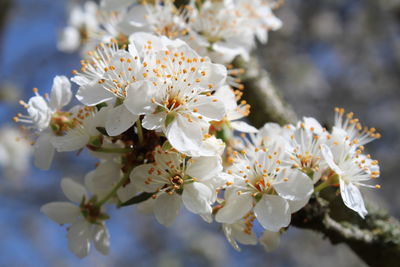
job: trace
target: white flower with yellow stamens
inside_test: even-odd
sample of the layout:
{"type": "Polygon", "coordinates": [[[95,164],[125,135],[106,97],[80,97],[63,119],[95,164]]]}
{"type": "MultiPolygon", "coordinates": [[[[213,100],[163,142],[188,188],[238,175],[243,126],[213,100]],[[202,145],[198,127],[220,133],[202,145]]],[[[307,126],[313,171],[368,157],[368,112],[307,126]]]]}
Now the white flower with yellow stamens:
{"type": "Polygon", "coordinates": [[[324,141],[327,134],[326,130],[320,125],[318,121],[310,117],[304,117],[302,121],[298,122],[297,127],[293,127],[288,144],[288,158],[286,161],[292,168],[297,168],[310,176],[315,183],[320,180],[321,175],[320,164],[322,156],[320,146],[324,141]]]}
{"type": "Polygon", "coordinates": [[[101,136],[101,134],[98,129],[100,127],[104,127],[106,119],[110,109],[108,108],[103,108],[98,111],[96,107],[84,107],[76,106],[72,111],[71,121],[72,121],[68,128],[64,131],[63,135],[51,137],[51,142],[58,152],[62,152],[75,151],[83,148],[87,145],[91,143],[96,143],[97,139],[101,136]]]}
{"type": "Polygon", "coordinates": [[[109,135],[114,136],[121,134],[133,125],[139,116],[135,115],[128,111],[122,103],[126,97],[127,91],[130,85],[136,83],[143,78],[141,59],[133,45],[129,45],[129,52],[118,48],[115,40],[108,45],[102,44],[96,50],[89,53],[89,59],[82,61],[82,65],[81,72],[75,72],[76,76],[71,79],[80,86],[76,95],[77,99],[87,106],[94,106],[101,103],[107,103],[111,106],[105,125],[106,130],[109,135]]]}
{"type": "Polygon", "coordinates": [[[378,133],[377,133],[375,128],[362,127],[362,126],[357,118],[354,118],[354,113],[352,112],[345,114],[345,110],[342,108],[335,108],[335,117],[334,130],[339,129],[345,132],[347,141],[351,143],[356,148],[364,145],[374,140],[374,139],[378,139],[382,136],[378,133]]]}
{"type": "Polygon", "coordinates": [[[130,37],[140,54],[145,54],[147,59],[143,62],[145,66],[141,75],[145,78],[139,82],[131,84],[127,90],[127,95],[124,103],[125,107],[135,115],[144,115],[143,122],[143,127],[149,130],[163,131],[172,146],[179,151],[188,155],[196,154],[200,149],[204,139],[204,135],[208,133],[210,121],[220,121],[225,115],[225,108],[223,103],[213,96],[213,90],[222,85],[226,79],[226,68],[221,65],[211,63],[209,59],[201,57],[185,43],[180,40],[172,41],[166,38],[143,33],[136,33],[130,37]]]}
{"type": "Polygon", "coordinates": [[[54,79],[52,89],[49,97],[47,94],[43,97],[39,94],[37,88],[34,89],[35,96],[31,98],[27,103],[20,101],[20,104],[24,106],[27,109],[28,115],[18,114],[14,119],[14,121],[27,124],[29,129],[33,129],[39,136],[35,142],[34,149],[35,165],[42,169],[49,169],[54,155],[54,148],[50,142],[53,137],[59,135],[67,126],[70,120],[70,113],[62,111],[62,108],[69,104],[72,97],[71,85],[68,79],[64,76],[56,76],[54,79]]]}
{"type": "Polygon", "coordinates": [[[133,7],[129,13],[129,20],[131,25],[136,28],[136,32],[146,32],[156,34],[161,36],[165,36],[171,39],[182,38],[188,34],[188,26],[186,22],[190,17],[190,11],[185,7],[177,8],[173,1],[170,0],[164,1],[157,0],[152,3],[144,2],[133,7]]]}
{"type": "Polygon", "coordinates": [[[253,32],[254,36],[263,44],[267,43],[268,37],[268,31],[274,31],[279,30],[282,26],[282,21],[273,14],[272,9],[276,7],[270,1],[260,0],[254,0],[250,2],[246,0],[232,0],[235,4],[241,15],[245,17],[248,30],[253,32]]]}
{"type": "Polygon", "coordinates": [[[58,41],[57,46],[59,50],[68,53],[77,51],[83,43],[87,42],[89,37],[88,35],[99,30],[100,26],[98,19],[98,7],[96,3],[91,1],[89,1],[82,5],[77,4],[73,4],[69,12],[68,25],[60,32],[58,41]]]}
{"type": "Polygon", "coordinates": [[[269,4],[262,1],[241,1],[235,0],[213,1],[209,0],[201,2],[201,7],[197,8],[198,1],[193,0],[190,4],[191,6],[190,19],[188,20],[190,39],[188,39],[191,45],[196,48],[199,53],[210,56],[214,62],[229,63],[237,56],[241,56],[243,59],[248,60],[250,51],[255,45],[255,40],[256,36],[264,44],[267,40],[267,34],[268,30],[275,30],[279,29],[281,25],[280,20],[273,15],[269,4]]]}
{"type": "Polygon", "coordinates": [[[153,202],[153,211],[157,220],[162,224],[169,227],[175,220],[180,210],[182,201],[187,210],[200,215],[210,222],[212,210],[211,206],[215,201],[217,196],[216,187],[222,171],[222,165],[220,156],[210,157],[188,158],[181,154],[174,152],[167,152],[157,148],[154,154],[155,162],[138,166],[132,172],[130,176],[131,182],[137,186],[137,188],[146,192],[154,193],[153,199],[147,201],[153,202]]]}
{"type": "Polygon", "coordinates": [[[41,207],[41,211],[45,214],[52,220],[61,225],[67,224],[71,224],[68,230],[67,236],[70,250],[79,258],[83,258],[87,256],[90,250],[92,240],[96,249],[96,250],[105,255],[108,254],[109,248],[109,233],[103,221],[107,218],[107,215],[102,212],[101,207],[98,207],[90,201],[88,193],[82,185],[68,178],[64,178],[61,182],[62,189],[65,195],[71,202],[53,202],[46,204],[41,207]]]}
{"type": "Polygon", "coordinates": [[[228,241],[232,246],[235,250],[240,251],[240,247],[239,247],[238,243],[246,245],[257,245],[257,237],[253,230],[253,221],[255,220],[255,216],[250,213],[243,218],[232,224],[223,224],[222,227],[224,233],[228,241]]]}
{"type": "Polygon", "coordinates": [[[313,190],[313,186],[310,178],[300,171],[282,167],[281,162],[283,155],[282,151],[277,147],[260,149],[256,151],[254,159],[250,159],[245,156],[238,156],[232,166],[228,169],[227,173],[231,176],[232,184],[226,189],[225,196],[225,205],[216,213],[216,221],[231,224],[235,222],[244,216],[254,208],[254,213],[257,219],[264,228],[271,231],[279,231],[280,228],[288,226],[290,222],[291,213],[299,209],[298,203],[305,205],[313,190]]]}
{"type": "Polygon", "coordinates": [[[323,172],[322,181],[323,184],[339,184],[341,196],[345,205],[349,208],[356,211],[363,219],[367,213],[362,195],[358,187],[380,188],[379,184],[375,186],[365,183],[370,180],[379,177],[379,168],[378,163],[361,154],[361,150],[354,151],[352,146],[344,136],[341,136],[341,143],[340,139],[332,134],[331,140],[332,139],[336,141],[326,143],[321,145],[321,150],[323,158],[326,163],[326,168],[323,172]]]}

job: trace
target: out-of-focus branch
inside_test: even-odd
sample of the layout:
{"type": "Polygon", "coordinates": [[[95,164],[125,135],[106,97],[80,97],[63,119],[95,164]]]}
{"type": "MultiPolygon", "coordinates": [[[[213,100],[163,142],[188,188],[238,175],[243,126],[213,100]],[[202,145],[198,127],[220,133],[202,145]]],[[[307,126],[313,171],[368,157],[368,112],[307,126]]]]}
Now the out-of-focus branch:
{"type": "MultiPolygon", "coordinates": [[[[326,189],[317,198],[313,197],[307,205],[301,210],[293,215],[292,221],[292,225],[299,228],[312,230],[320,233],[331,241],[332,244],[345,243],[365,262],[371,266],[388,267],[397,266],[400,261],[400,225],[398,221],[389,215],[386,211],[366,205],[369,212],[364,221],[355,213],[345,207],[340,197],[336,194],[336,190],[330,189],[326,189]]],[[[246,76],[243,80],[246,88],[244,94],[244,98],[252,107],[252,112],[249,119],[255,126],[261,126],[267,122],[276,122],[282,124],[292,123],[296,121],[296,116],[291,107],[286,103],[276,87],[272,84],[267,72],[261,68],[256,58],[252,58],[250,63],[238,61],[234,62],[236,67],[241,67],[246,69],[246,76]]]]}
{"type": "Polygon", "coordinates": [[[236,67],[245,69],[245,73],[244,77],[241,77],[245,87],[243,98],[251,105],[251,111],[249,118],[252,123],[257,127],[261,127],[265,122],[276,122],[280,124],[285,124],[297,121],[296,120],[296,115],[292,108],[288,103],[284,101],[283,97],[279,91],[275,87],[272,83],[268,74],[260,65],[256,58],[253,56],[249,62],[245,62],[238,58],[235,60],[234,65],[236,67]]]}
{"type": "Polygon", "coordinates": [[[0,0],[0,43],[2,43],[2,39],[4,27],[6,23],[7,17],[11,7],[11,0],[0,0]]]}

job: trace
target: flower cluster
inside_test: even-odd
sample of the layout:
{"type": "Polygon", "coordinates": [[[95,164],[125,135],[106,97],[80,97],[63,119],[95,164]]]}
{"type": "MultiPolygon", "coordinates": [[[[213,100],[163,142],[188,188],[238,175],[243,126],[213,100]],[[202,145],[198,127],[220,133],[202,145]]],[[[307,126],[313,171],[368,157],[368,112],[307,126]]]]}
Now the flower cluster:
{"type": "Polygon", "coordinates": [[[77,6],[72,7],[68,26],[64,29],[60,36],[59,47],[62,51],[75,51],[82,45],[91,48],[100,41],[109,41],[113,38],[124,44],[129,36],[136,32],[145,32],[167,37],[171,39],[179,38],[184,40],[201,55],[210,57],[214,62],[223,63],[229,63],[237,56],[241,56],[245,59],[249,59],[249,54],[257,39],[262,43],[266,43],[268,38],[268,31],[280,29],[282,23],[271,11],[279,4],[264,0],[254,0],[250,2],[242,0],[224,0],[220,1],[212,0],[201,1],[197,0],[190,0],[187,5],[179,7],[171,0],[141,1],[129,0],[125,1],[103,0],[99,6],[93,2],[87,2],[84,7],[77,6]]]}
{"type": "MultiPolygon", "coordinates": [[[[379,177],[379,163],[364,153],[364,145],[380,136],[374,128],[362,127],[353,114],[337,108],[334,126],[328,131],[312,118],[306,118],[294,125],[281,126],[270,122],[259,130],[240,119],[248,115],[250,106],[241,100],[242,92],[229,86],[229,72],[225,65],[215,63],[215,54],[223,55],[222,63],[230,62],[237,55],[247,58],[256,36],[262,41],[266,41],[267,30],[280,28],[280,21],[270,13],[272,4],[262,1],[191,1],[187,7],[179,8],[171,1],[138,1],[102,1],[101,10],[95,17],[104,17],[102,12],[110,12],[120,19],[116,26],[124,24],[136,29],[130,33],[117,31],[95,46],[81,62],[81,70],[74,70],[71,81],[79,86],[75,98],[81,103],[66,110],[73,96],[69,79],[64,76],[56,76],[50,94],[40,95],[38,89],[34,89],[35,96],[27,102],[20,102],[27,110],[27,115],[19,114],[13,120],[24,123],[37,137],[34,146],[35,165],[43,169],[50,168],[54,152],[81,151],[86,148],[98,161],[97,167],[86,175],[84,186],[68,178],[62,180],[61,186],[67,198],[72,202],[53,202],[43,206],[41,211],[58,224],[68,224],[68,240],[71,251],[81,258],[88,255],[92,241],[99,253],[107,254],[109,249],[109,235],[104,221],[109,219],[106,204],[123,207],[139,203],[140,210],[153,214],[158,222],[166,226],[172,225],[183,206],[207,222],[218,221],[232,247],[239,250],[238,244],[262,244],[268,251],[278,246],[281,235],[290,224],[292,214],[304,207],[311,197],[327,187],[339,187],[344,204],[362,217],[367,214],[359,187],[380,187],[368,184],[368,180],[379,177]],[[260,224],[264,230],[258,239],[256,223],[260,224]]],[[[89,27],[89,21],[81,13],[78,28],[87,37],[111,28],[95,23],[89,27]]]]}

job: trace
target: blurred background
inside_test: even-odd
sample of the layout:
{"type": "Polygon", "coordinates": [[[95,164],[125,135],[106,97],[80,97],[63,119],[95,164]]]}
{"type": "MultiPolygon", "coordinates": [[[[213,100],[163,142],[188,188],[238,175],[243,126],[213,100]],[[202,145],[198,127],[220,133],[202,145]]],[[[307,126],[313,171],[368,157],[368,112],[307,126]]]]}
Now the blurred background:
{"type": "MultiPolygon", "coordinates": [[[[23,109],[17,105],[19,99],[27,100],[32,94],[32,88],[37,86],[42,93],[50,91],[53,77],[58,74],[70,76],[71,70],[79,67],[79,55],[60,53],[56,47],[58,33],[66,23],[68,0],[9,0],[11,7],[0,29],[0,249],[0,266],[243,266],[320,266],[322,258],[325,266],[363,266],[362,262],[344,245],[332,246],[320,236],[314,233],[291,228],[282,238],[281,247],[271,253],[266,253],[261,246],[242,246],[241,254],[232,249],[216,224],[208,224],[184,211],[171,229],[166,229],[158,224],[153,217],[137,213],[134,207],[116,211],[110,210],[111,218],[108,222],[111,235],[111,254],[106,257],[92,250],[89,257],[80,261],[68,250],[65,230],[39,212],[40,206],[50,201],[64,200],[59,184],[61,177],[69,177],[82,180],[85,173],[93,168],[95,163],[86,155],[58,154],[50,171],[43,172],[31,165],[29,144],[24,139],[18,142],[12,137],[15,130],[11,118],[23,109]]],[[[368,150],[380,163],[382,174],[380,182],[382,189],[365,191],[369,198],[396,217],[400,218],[400,196],[397,192],[400,182],[397,176],[400,151],[400,2],[395,0],[290,0],[275,13],[285,22],[281,31],[270,33],[268,45],[258,47],[257,52],[264,67],[270,72],[272,80],[300,116],[312,116],[329,125],[333,122],[333,107],[339,106],[355,113],[365,125],[378,128],[383,137],[368,146],[368,150]]],[[[4,0],[0,0],[0,16],[5,11],[4,0]]]]}

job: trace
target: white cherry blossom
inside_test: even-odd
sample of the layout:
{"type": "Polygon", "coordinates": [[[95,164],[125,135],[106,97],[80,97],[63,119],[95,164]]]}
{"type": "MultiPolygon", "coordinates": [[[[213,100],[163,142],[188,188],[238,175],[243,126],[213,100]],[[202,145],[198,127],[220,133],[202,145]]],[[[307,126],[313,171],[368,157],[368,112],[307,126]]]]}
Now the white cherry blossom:
{"type": "Polygon", "coordinates": [[[253,230],[253,222],[255,218],[253,214],[247,214],[244,218],[232,224],[222,224],[222,228],[225,235],[228,241],[232,246],[235,250],[239,251],[241,250],[238,243],[245,245],[257,245],[257,237],[253,230]]]}
{"type": "Polygon", "coordinates": [[[153,209],[156,219],[162,224],[169,227],[175,220],[180,210],[182,202],[187,209],[192,212],[200,215],[209,222],[212,211],[211,205],[216,201],[216,183],[222,170],[221,160],[218,156],[210,157],[187,158],[183,155],[172,151],[167,152],[157,148],[154,154],[155,162],[138,166],[132,172],[130,177],[132,182],[141,190],[152,193],[155,199],[150,201],[154,201],[153,209]]]}
{"type": "Polygon", "coordinates": [[[53,202],[46,204],[41,207],[41,211],[47,215],[52,220],[59,224],[72,224],[69,226],[67,236],[70,250],[79,258],[83,258],[88,255],[92,241],[97,251],[105,255],[108,254],[109,248],[109,233],[104,223],[98,218],[96,216],[101,214],[100,210],[99,210],[87,201],[89,198],[87,191],[83,186],[69,178],[62,179],[61,186],[65,196],[72,202],[53,202]]]}
{"type": "Polygon", "coordinates": [[[24,138],[22,138],[22,132],[16,128],[7,125],[0,128],[0,173],[2,173],[4,177],[11,179],[17,179],[22,177],[27,172],[30,167],[30,158],[32,155],[32,148],[29,142],[24,138]]]}
{"type": "Polygon", "coordinates": [[[63,135],[57,136],[52,137],[51,142],[58,152],[76,151],[83,148],[101,135],[97,127],[104,127],[107,116],[109,112],[109,108],[103,108],[97,111],[95,107],[84,107],[76,106],[72,112],[71,125],[64,131],[63,135]]]}
{"type": "Polygon", "coordinates": [[[71,85],[68,79],[64,76],[56,76],[53,81],[51,92],[49,97],[46,93],[45,97],[41,96],[36,88],[34,90],[35,96],[31,98],[27,103],[20,101],[20,103],[27,109],[28,115],[19,114],[13,119],[17,122],[21,122],[27,124],[27,127],[39,135],[34,145],[34,162],[37,167],[45,170],[49,169],[54,155],[54,148],[50,140],[62,132],[69,120],[70,113],[62,111],[63,108],[70,103],[72,96],[71,85]]]}
{"type": "Polygon", "coordinates": [[[143,127],[149,130],[162,131],[166,136],[173,147],[183,153],[191,155],[200,149],[205,135],[209,131],[210,121],[219,121],[225,116],[225,108],[223,103],[213,96],[212,92],[226,81],[226,68],[221,65],[211,63],[207,58],[202,58],[184,42],[180,40],[172,41],[164,37],[157,37],[153,35],[141,33],[136,33],[130,37],[140,54],[147,54],[148,59],[144,63],[143,75],[146,79],[141,82],[134,83],[129,86],[124,104],[127,109],[137,116],[144,115],[143,122],[143,127]],[[139,95],[144,97],[136,97],[139,95]]]}
{"type": "Polygon", "coordinates": [[[311,179],[303,173],[299,171],[281,167],[282,153],[278,148],[272,147],[268,149],[257,150],[254,159],[250,159],[245,156],[238,156],[233,166],[228,169],[228,172],[231,176],[231,186],[226,189],[225,196],[225,204],[218,212],[216,216],[217,221],[225,223],[233,223],[252,210],[254,205],[254,213],[257,219],[266,230],[278,232],[280,228],[288,226],[292,212],[291,205],[299,201],[305,204],[304,200],[309,198],[313,190],[311,179]]]}
{"type": "MultiPolygon", "coordinates": [[[[362,195],[358,187],[363,186],[363,187],[378,188],[381,186],[373,186],[366,183],[368,181],[379,176],[379,171],[372,174],[369,168],[364,166],[363,163],[357,163],[349,145],[345,143],[338,143],[333,145],[336,149],[332,149],[328,146],[324,144],[321,147],[322,154],[327,165],[333,173],[330,173],[328,179],[330,178],[332,183],[336,183],[340,185],[340,191],[344,204],[349,208],[356,211],[363,219],[367,213],[362,195]],[[337,178],[337,182],[333,180],[337,178]]],[[[377,163],[373,164],[377,166],[377,163]]]]}

